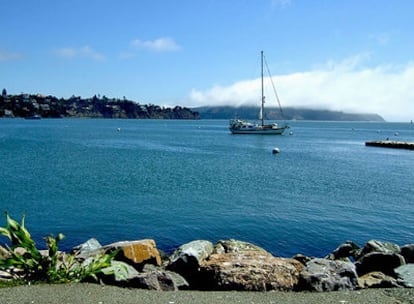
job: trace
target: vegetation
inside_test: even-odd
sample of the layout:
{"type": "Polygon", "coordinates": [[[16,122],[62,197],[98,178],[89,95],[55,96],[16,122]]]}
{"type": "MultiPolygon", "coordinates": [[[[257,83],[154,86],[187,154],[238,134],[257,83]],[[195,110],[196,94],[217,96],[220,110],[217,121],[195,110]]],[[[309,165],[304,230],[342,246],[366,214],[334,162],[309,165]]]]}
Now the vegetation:
{"type": "Polygon", "coordinates": [[[9,275],[9,281],[6,280],[2,285],[5,286],[35,282],[58,283],[79,282],[92,279],[97,281],[99,275],[115,275],[122,272],[123,265],[118,263],[112,263],[113,258],[119,252],[115,251],[109,254],[99,254],[92,258],[82,261],[77,258],[76,254],[69,254],[58,252],[58,243],[64,238],[64,234],[60,234],[56,237],[48,236],[45,239],[47,247],[47,252],[43,253],[38,249],[29,232],[25,227],[24,216],[22,216],[21,224],[11,218],[6,211],[6,217],[7,223],[6,227],[0,227],[0,234],[8,238],[11,244],[0,247],[0,270],[9,275]]]}
{"type": "Polygon", "coordinates": [[[97,95],[90,98],[84,98],[73,96],[67,99],[37,94],[29,94],[9,95],[4,88],[1,96],[0,94],[0,117],[30,117],[36,115],[46,118],[79,117],[102,118],[153,119],[199,119],[199,115],[188,108],[177,106],[173,108],[165,107],[149,104],[141,104],[125,98],[120,99],[97,95]]]}

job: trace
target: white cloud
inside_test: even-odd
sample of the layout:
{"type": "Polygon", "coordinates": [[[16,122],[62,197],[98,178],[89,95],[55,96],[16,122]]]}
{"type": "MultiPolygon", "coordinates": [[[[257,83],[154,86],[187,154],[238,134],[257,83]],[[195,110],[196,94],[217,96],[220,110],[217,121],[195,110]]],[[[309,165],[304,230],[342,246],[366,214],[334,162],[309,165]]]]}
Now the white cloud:
{"type": "MultiPolygon", "coordinates": [[[[384,65],[368,68],[360,67],[367,54],[362,54],[337,63],[332,62],[312,70],[273,77],[283,107],[308,107],[360,113],[376,113],[382,115],[386,120],[399,121],[414,119],[414,91],[411,86],[414,81],[414,62],[402,66],[384,65]]],[[[229,86],[215,86],[204,91],[193,89],[189,98],[191,106],[208,105],[228,105],[259,104],[260,100],[260,79],[239,81],[229,86]]],[[[275,98],[270,86],[266,93],[268,106],[277,106],[275,98]]]]}
{"type": "Polygon", "coordinates": [[[153,40],[145,40],[145,41],[137,39],[132,41],[131,44],[134,48],[139,49],[147,49],[152,51],[161,52],[165,52],[176,51],[180,49],[180,47],[172,38],[168,37],[163,37],[153,40]]]}
{"type": "Polygon", "coordinates": [[[106,57],[102,54],[96,51],[89,46],[82,46],[84,47],[76,48],[62,48],[55,50],[55,54],[60,57],[67,58],[71,58],[80,57],[89,58],[98,61],[102,61],[106,59],[106,57]]]}
{"type": "Polygon", "coordinates": [[[0,61],[10,61],[17,60],[23,57],[22,56],[22,55],[18,53],[14,53],[1,50],[0,51],[0,61]]]}

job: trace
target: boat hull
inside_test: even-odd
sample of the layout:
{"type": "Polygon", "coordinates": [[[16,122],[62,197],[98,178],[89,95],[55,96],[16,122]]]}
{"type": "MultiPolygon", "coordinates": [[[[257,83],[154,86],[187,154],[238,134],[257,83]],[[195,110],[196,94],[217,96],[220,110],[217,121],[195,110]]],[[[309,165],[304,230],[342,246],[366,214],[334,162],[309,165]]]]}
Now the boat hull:
{"type": "Polygon", "coordinates": [[[234,128],[230,127],[230,132],[233,134],[250,134],[255,135],[253,134],[264,135],[282,135],[288,127],[284,126],[285,127],[269,128],[256,127],[252,128],[234,128]]]}
{"type": "Polygon", "coordinates": [[[229,129],[232,134],[247,134],[270,135],[282,135],[285,130],[289,128],[287,125],[281,126],[275,123],[271,124],[263,125],[254,124],[250,122],[244,120],[236,119],[231,119],[229,129]]]}
{"type": "Polygon", "coordinates": [[[253,134],[262,135],[282,135],[286,129],[287,128],[279,128],[277,129],[258,130],[238,130],[230,129],[230,130],[232,134],[248,134],[255,135],[253,134]]]}

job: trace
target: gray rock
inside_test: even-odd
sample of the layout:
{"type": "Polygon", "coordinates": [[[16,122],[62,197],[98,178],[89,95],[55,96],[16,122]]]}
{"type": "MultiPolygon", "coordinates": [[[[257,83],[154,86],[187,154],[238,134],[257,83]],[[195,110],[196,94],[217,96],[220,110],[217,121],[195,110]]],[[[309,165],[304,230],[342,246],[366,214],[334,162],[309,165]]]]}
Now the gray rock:
{"type": "Polygon", "coordinates": [[[358,287],[358,279],[355,267],[352,263],[341,261],[335,261],[317,258],[308,262],[305,269],[300,274],[300,283],[299,288],[302,290],[316,291],[320,292],[325,291],[352,290],[358,287]]]}
{"type": "Polygon", "coordinates": [[[346,241],[346,242],[337,247],[331,254],[326,257],[327,259],[336,260],[341,260],[350,261],[349,258],[351,257],[355,259],[360,249],[360,247],[355,243],[351,241],[346,241]]]}
{"type": "Polygon", "coordinates": [[[221,241],[218,248],[217,253],[213,253],[200,267],[200,279],[203,283],[203,289],[212,290],[230,290],[253,291],[282,290],[295,290],[299,279],[299,274],[304,266],[299,262],[293,259],[278,258],[274,257],[269,253],[263,249],[252,244],[231,240],[229,241],[221,241]]]}
{"type": "Polygon", "coordinates": [[[92,238],[87,241],[81,244],[74,247],[73,248],[71,251],[72,253],[76,253],[78,257],[83,257],[87,258],[88,254],[97,252],[98,250],[102,248],[102,246],[97,239],[93,238],[92,238]]]}
{"type": "Polygon", "coordinates": [[[132,287],[143,288],[145,289],[163,291],[176,291],[186,289],[188,289],[189,285],[183,277],[176,273],[169,271],[164,270],[156,266],[148,264],[144,266],[143,272],[134,277],[129,279],[128,287],[132,287]]]}
{"type": "Polygon", "coordinates": [[[387,275],[395,277],[394,269],[400,266],[405,264],[405,260],[401,255],[397,253],[392,253],[372,252],[363,256],[357,261],[355,263],[358,275],[361,276],[367,273],[376,271],[381,272],[387,275]]]}
{"type": "Polygon", "coordinates": [[[394,243],[378,241],[379,240],[371,240],[367,242],[358,255],[357,258],[358,259],[365,255],[373,252],[384,253],[400,253],[400,247],[394,243]]]}
{"type": "Polygon", "coordinates": [[[294,259],[298,261],[304,265],[305,267],[308,261],[309,262],[312,258],[309,257],[302,254],[297,254],[293,256],[292,259],[294,259]]]}
{"type": "Polygon", "coordinates": [[[359,286],[359,287],[363,289],[366,288],[394,288],[401,287],[398,283],[396,279],[390,276],[388,276],[380,272],[370,272],[358,278],[359,286]]]}
{"type": "Polygon", "coordinates": [[[414,244],[409,244],[401,247],[401,254],[404,258],[407,264],[408,263],[414,263],[414,244]]]}
{"type": "Polygon", "coordinates": [[[394,270],[398,277],[400,283],[406,287],[414,288],[414,264],[408,264],[398,267],[394,270]]]}
{"type": "Polygon", "coordinates": [[[212,253],[213,249],[213,245],[211,242],[204,240],[196,240],[181,246],[173,253],[167,266],[167,269],[178,273],[184,277],[190,284],[192,288],[198,289],[200,284],[199,275],[199,268],[201,263],[212,253]]]}
{"type": "Polygon", "coordinates": [[[186,264],[190,263],[190,264],[194,263],[198,267],[202,261],[208,257],[212,253],[213,249],[213,245],[211,242],[204,240],[196,240],[189,243],[183,245],[178,248],[173,254],[170,258],[169,267],[174,268],[177,264],[182,263],[186,264]]]}

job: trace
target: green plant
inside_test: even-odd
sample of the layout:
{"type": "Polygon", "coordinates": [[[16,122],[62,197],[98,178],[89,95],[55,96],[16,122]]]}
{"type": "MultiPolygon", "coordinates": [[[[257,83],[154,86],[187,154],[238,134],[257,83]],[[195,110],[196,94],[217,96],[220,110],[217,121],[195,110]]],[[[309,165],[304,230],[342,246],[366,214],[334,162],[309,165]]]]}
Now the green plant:
{"type": "Polygon", "coordinates": [[[5,212],[7,224],[6,227],[0,227],[0,234],[8,238],[12,242],[3,250],[2,257],[0,255],[0,270],[6,271],[16,280],[21,280],[29,282],[34,281],[44,281],[49,283],[78,282],[91,278],[98,280],[98,274],[115,274],[111,267],[111,262],[118,251],[107,254],[99,254],[83,262],[79,261],[74,254],[63,254],[58,251],[58,243],[64,238],[64,234],[60,234],[56,237],[50,236],[45,237],[45,241],[48,249],[47,254],[43,254],[37,249],[36,245],[27,229],[25,228],[24,215],[20,224],[9,216],[8,212],[5,212]]]}

